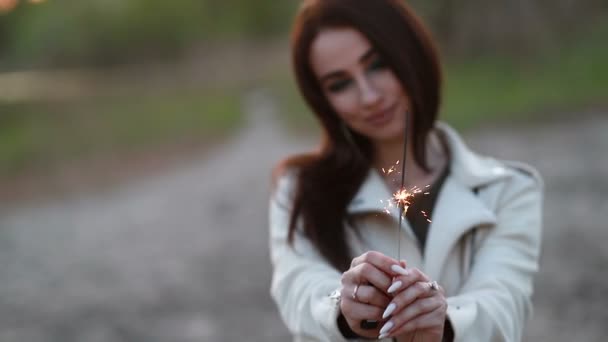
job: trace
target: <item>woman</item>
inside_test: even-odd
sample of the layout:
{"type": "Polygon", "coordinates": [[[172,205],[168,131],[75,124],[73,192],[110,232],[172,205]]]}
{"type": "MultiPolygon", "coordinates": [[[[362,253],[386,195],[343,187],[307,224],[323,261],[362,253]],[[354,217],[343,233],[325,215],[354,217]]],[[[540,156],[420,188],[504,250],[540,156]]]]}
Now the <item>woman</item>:
{"type": "Polygon", "coordinates": [[[271,292],[283,319],[296,341],[341,341],[357,339],[412,341],[519,341],[531,310],[532,278],[538,268],[541,228],[542,183],[534,170],[522,164],[504,162],[478,155],[468,149],[455,131],[437,120],[440,100],[441,75],[437,54],[429,34],[412,11],[398,0],[305,0],[296,17],[292,37],[293,66],[300,91],[321,124],[324,134],[320,150],[287,159],[275,170],[275,187],[270,206],[270,250],[274,269],[271,292]],[[425,189],[412,199],[400,229],[400,209],[387,206],[387,199],[401,189],[400,165],[394,166],[402,158],[406,138],[405,189],[425,189]]]}

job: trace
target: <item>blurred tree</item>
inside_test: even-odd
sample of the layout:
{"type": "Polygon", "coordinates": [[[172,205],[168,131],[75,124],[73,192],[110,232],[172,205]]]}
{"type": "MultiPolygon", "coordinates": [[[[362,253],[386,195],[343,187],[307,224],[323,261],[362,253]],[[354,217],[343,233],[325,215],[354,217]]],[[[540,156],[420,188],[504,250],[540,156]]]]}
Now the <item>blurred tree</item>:
{"type": "Polygon", "coordinates": [[[0,40],[8,48],[0,52],[0,58],[4,55],[9,58],[13,65],[37,65],[112,64],[136,60],[175,57],[184,49],[200,40],[210,40],[244,36],[254,37],[285,32],[294,7],[293,3],[267,0],[250,1],[240,0],[177,0],[173,1],[159,0],[93,0],[85,2],[75,2],[68,0],[53,0],[38,6],[21,6],[9,14],[0,27],[0,40]]]}
{"type": "MultiPolygon", "coordinates": [[[[0,17],[0,68],[47,66],[103,65],[162,58],[173,58],[202,41],[229,39],[255,38],[287,34],[297,2],[266,0],[91,0],[83,2],[68,0],[45,1],[35,6],[23,1],[12,11],[0,17]]],[[[410,0],[411,4],[429,23],[447,53],[465,56],[490,53],[499,54],[520,53],[558,44],[569,34],[583,32],[608,12],[608,0],[515,0],[503,2],[475,0],[410,0]]]]}
{"type": "Polygon", "coordinates": [[[451,54],[467,56],[481,54],[519,55],[523,52],[532,52],[561,44],[567,35],[583,32],[606,18],[608,11],[608,0],[515,0],[504,2],[473,0],[456,1],[452,0],[419,1],[412,0],[413,6],[419,10],[431,25],[442,46],[451,54]]]}

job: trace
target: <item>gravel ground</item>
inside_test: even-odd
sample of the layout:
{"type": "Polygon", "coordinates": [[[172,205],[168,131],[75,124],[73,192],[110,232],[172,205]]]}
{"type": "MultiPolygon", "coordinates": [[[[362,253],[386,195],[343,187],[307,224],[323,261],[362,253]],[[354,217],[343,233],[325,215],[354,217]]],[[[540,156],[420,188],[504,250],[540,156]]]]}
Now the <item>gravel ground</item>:
{"type": "MultiPolygon", "coordinates": [[[[269,194],[270,169],[282,156],[311,147],[312,141],[288,136],[273,119],[278,114],[268,96],[256,91],[245,101],[244,107],[249,113],[249,123],[234,140],[215,149],[212,153],[179,165],[162,174],[135,179],[119,187],[110,187],[101,191],[13,206],[6,202],[0,209],[0,341],[5,342],[239,341],[288,341],[289,337],[268,294],[271,273],[267,249],[267,198],[269,194]]],[[[466,135],[473,148],[503,158],[527,161],[539,168],[546,181],[545,230],[541,272],[538,277],[534,317],[527,330],[527,341],[602,341],[608,333],[608,309],[608,279],[602,275],[608,261],[608,249],[602,248],[608,237],[606,220],[608,185],[608,116],[598,112],[594,115],[572,116],[577,119],[527,127],[492,128],[466,135]]]]}

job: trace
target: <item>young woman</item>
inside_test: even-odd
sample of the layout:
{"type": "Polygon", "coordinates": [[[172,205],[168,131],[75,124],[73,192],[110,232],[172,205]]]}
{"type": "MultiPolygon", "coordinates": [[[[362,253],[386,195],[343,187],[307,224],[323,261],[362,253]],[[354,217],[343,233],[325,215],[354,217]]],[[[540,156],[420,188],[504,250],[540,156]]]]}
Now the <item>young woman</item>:
{"type": "Polygon", "coordinates": [[[437,53],[428,32],[411,10],[398,0],[304,0],[296,18],[292,36],[293,64],[298,85],[304,98],[321,123],[324,135],[319,149],[304,155],[292,156],[275,169],[275,186],[270,205],[270,250],[274,270],[271,292],[283,319],[296,341],[340,341],[362,339],[412,341],[519,341],[531,310],[532,280],[538,268],[541,234],[542,183],[536,172],[528,166],[481,156],[471,151],[453,129],[437,120],[440,102],[441,74],[437,53]],[[401,187],[400,165],[390,168],[403,159],[404,139],[407,139],[404,189],[423,188],[411,201],[399,233],[400,210],[386,203],[401,187]]]}

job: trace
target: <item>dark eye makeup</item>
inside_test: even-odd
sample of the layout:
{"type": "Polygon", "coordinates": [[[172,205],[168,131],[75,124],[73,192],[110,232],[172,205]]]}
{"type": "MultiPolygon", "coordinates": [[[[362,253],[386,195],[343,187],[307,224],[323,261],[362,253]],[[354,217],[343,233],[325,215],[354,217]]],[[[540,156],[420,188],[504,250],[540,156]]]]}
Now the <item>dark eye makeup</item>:
{"type": "Polygon", "coordinates": [[[337,80],[329,83],[327,87],[328,90],[333,93],[337,93],[342,91],[346,89],[351,83],[351,79],[340,79],[342,80],[337,80]]]}
{"type": "Polygon", "coordinates": [[[378,55],[375,55],[371,61],[368,66],[368,70],[374,71],[377,70],[383,70],[387,68],[387,65],[382,57],[378,55]]]}
{"type": "MultiPolygon", "coordinates": [[[[349,78],[340,78],[333,81],[329,82],[327,86],[327,90],[332,93],[338,93],[343,91],[349,87],[352,83],[352,80],[349,78]]],[[[380,71],[387,70],[388,66],[380,55],[376,53],[370,59],[369,57],[369,62],[366,68],[368,72],[380,71]]]]}

